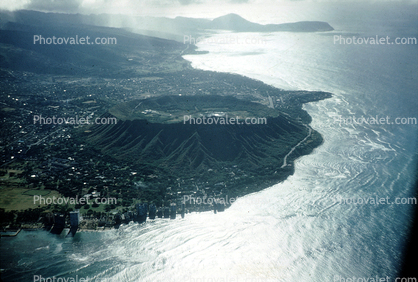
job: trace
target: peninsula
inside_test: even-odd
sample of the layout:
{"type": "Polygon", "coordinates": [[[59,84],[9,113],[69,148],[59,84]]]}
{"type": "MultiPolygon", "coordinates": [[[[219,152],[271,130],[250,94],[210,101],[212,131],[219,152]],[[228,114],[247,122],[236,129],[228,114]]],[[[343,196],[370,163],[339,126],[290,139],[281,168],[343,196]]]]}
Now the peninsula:
{"type": "MultiPolygon", "coordinates": [[[[308,154],[323,142],[321,135],[310,127],[311,117],[302,108],[302,104],[331,97],[330,92],[284,91],[255,80],[238,75],[193,69],[182,57],[186,48],[184,44],[175,41],[135,34],[121,29],[66,22],[64,17],[28,11],[17,11],[13,21],[3,22],[0,31],[0,86],[1,148],[0,176],[1,186],[0,215],[2,227],[18,228],[25,224],[41,224],[53,213],[67,214],[78,209],[83,218],[98,222],[111,222],[135,209],[138,204],[149,203],[158,207],[176,204],[180,206],[184,197],[239,197],[265,188],[283,180],[294,172],[294,162],[298,157],[308,154]],[[117,45],[45,45],[33,44],[33,35],[40,34],[45,38],[54,36],[69,37],[79,34],[88,34],[92,37],[117,38],[117,45]],[[34,196],[51,197],[97,197],[115,198],[118,202],[107,205],[93,204],[46,204],[33,202],[34,196]],[[42,122],[41,116],[56,121],[69,119],[113,122],[67,124],[42,122]],[[38,21],[29,24],[25,15],[37,15],[38,21]],[[215,122],[232,117],[235,122],[215,122]],[[210,124],[199,123],[195,120],[212,120],[210,124]]],[[[185,208],[190,211],[209,210],[211,206],[189,204],[185,208]]]]}

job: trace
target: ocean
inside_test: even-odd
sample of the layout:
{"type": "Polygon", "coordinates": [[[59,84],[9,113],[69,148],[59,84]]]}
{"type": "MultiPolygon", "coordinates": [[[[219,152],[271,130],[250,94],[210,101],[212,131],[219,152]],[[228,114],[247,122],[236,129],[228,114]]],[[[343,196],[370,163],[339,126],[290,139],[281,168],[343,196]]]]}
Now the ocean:
{"type": "MultiPolygon", "coordinates": [[[[418,37],[416,8],[412,9],[408,6],[373,6],[365,3],[366,8],[324,10],[317,8],[304,13],[287,13],[286,21],[305,19],[310,15],[320,15],[315,19],[329,22],[336,31],[324,33],[223,33],[212,35],[198,44],[199,50],[208,50],[209,54],[184,56],[195,68],[214,71],[235,73],[259,80],[284,90],[306,90],[332,92],[333,98],[303,105],[313,119],[311,126],[323,135],[324,143],[311,154],[298,159],[295,164],[295,173],[285,181],[259,192],[242,197],[223,213],[206,212],[187,214],[185,219],[150,221],[141,225],[135,224],[123,225],[120,229],[106,232],[78,232],[74,238],[61,238],[42,231],[22,231],[16,238],[1,238],[1,256],[2,280],[7,281],[41,281],[36,279],[57,277],[78,279],[85,278],[89,281],[340,281],[347,278],[389,278],[394,281],[400,266],[413,204],[394,204],[395,198],[401,201],[413,196],[412,188],[416,175],[418,125],[412,119],[418,117],[418,79],[418,44],[334,44],[335,36],[352,37],[418,37]],[[221,43],[232,37],[246,43],[221,43]],[[384,118],[385,122],[371,122],[376,118],[384,118]],[[389,199],[378,204],[380,198],[389,199]]],[[[279,22],[276,11],[263,15],[263,23],[279,22]]]]}

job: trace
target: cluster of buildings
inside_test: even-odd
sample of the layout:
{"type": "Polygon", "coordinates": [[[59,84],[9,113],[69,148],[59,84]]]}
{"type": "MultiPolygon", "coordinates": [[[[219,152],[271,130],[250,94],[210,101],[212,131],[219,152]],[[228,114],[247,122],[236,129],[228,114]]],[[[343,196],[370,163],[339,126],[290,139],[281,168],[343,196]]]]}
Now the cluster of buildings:
{"type": "MultiPolygon", "coordinates": [[[[135,204],[135,211],[128,211],[124,213],[118,213],[113,218],[112,224],[117,228],[123,223],[128,223],[132,221],[139,223],[143,223],[147,221],[147,219],[154,220],[157,218],[172,219],[176,219],[177,213],[177,204],[172,202],[169,206],[157,208],[155,204],[141,203],[135,204]]],[[[69,222],[64,214],[59,213],[51,214],[53,213],[47,214],[44,221],[46,230],[53,234],[68,236],[74,236],[78,230],[83,218],[78,210],[69,212],[69,222]],[[69,231],[68,228],[68,223],[69,225],[69,231]]],[[[223,212],[226,206],[222,204],[215,204],[213,207],[214,213],[223,212]]],[[[184,219],[186,211],[186,207],[184,203],[180,207],[179,213],[184,219]]]]}
{"type": "MultiPolygon", "coordinates": [[[[49,231],[53,234],[61,234],[64,232],[68,232],[65,229],[67,225],[66,222],[66,216],[60,213],[56,213],[54,214],[47,214],[45,218],[45,229],[49,231]]],[[[78,210],[74,211],[71,211],[69,215],[70,227],[69,232],[64,235],[70,236],[74,236],[78,229],[80,223],[83,219],[80,214],[78,210]]]]}

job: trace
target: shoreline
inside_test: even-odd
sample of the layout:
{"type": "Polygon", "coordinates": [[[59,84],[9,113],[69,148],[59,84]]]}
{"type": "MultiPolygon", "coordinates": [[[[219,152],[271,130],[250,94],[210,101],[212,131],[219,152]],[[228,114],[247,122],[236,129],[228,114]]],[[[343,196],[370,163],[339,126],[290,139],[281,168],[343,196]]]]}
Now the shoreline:
{"type": "MultiPolygon", "coordinates": [[[[30,103],[32,110],[56,114],[58,110],[71,115],[72,111],[85,111],[99,116],[108,113],[110,105],[116,105],[126,100],[130,102],[134,99],[172,95],[181,92],[183,96],[209,95],[220,90],[221,96],[232,97],[245,101],[255,102],[278,111],[285,121],[294,125],[289,134],[291,140],[296,138],[295,142],[280,143],[285,149],[277,151],[276,158],[283,158],[280,164],[256,154],[256,162],[252,159],[236,159],[240,167],[232,169],[233,162],[227,163],[217,159],[215,163],[217,171],[213,183],[204,181],[198,182],[203,175],[196,173],[185,174],[178,186],[182,194],[177,194],[177,189],[172,176],[180,175],[179,170],[173,172],[166,168],[161,169],[153,164],[127,164],[127,160],[116,159],[113,155],[95,148],[94,144],[87,144],[78,133],[87,131],[85,127],[72,131],[73,135],[70,141],[53,138],[57,132],[36,133],[36,141],[28,139],[29,148],[26,152],[36,150],[40,146],[39,141],[54,143],[54,147],[59,148],[55,155],[50,156],[22,157],[23,161],[31,162],[31,171],[40,170],[33,180],[40,181],[40,175],[45,174],[41,181],[49,185],[46,189],[69,194],[63,183],[64,178],[73,179],[73,174],[66,169],[71,167],[83,175],[94,175],[83,179],[84,183],[89,183],[87,189],[77,183],[70,187],[71,193],[79,193],[83,195],[94,189],[105,195],[110,190],[119,191],[119,197],[125,202],[125,193],[132,194],[132,184],[145,179],[146,184],[154,189],[140,191],[130,197],[142,202],[154,202],[159,206],[168,206],[167,203],[179,201],[179,196],[188,194],[197,197],[241,197],[267,188],[284,181],[294,173],[294,161],[300,157],[309,154],[323,143],[323,136],[310,127],[311,117],[302,107],[303,103],[313,102],[332,97],[331,93],[316,91],[289,91],[278,88],[256,79],[244,75],[197,69],[191,66],[191,62],[182,57],[183,50],[179,50],[181,60],[169,61],[164,64],[180,63],[181,69],[168,74],[157,72],[135,77],[140,83],[128,80],[119,81],[117,77],[113,80],[95,78],[95,84],[85,86],[81,83],[73,85],[73,77],[52,76],[52,83],[59,79],[56,91],[62,93],[70,92],[74,88],[87,89],[89,93],[99,92],[98,100],[106,96],[108,100],[104,100],[96,107],[96,96],[89,98],[73,98],[74,102],[68,104],[68,97],[59,97],[57,105],[51,108],[49,104],[36,101],[30,103]],[[135,93],[148,86],[153,90],[154,96],[148,92],[127,97],[127,88],[135,93]],[[111,178],[103,174],[110,168],[114,170],[111,178]],[[158,195],[153,191],[174,187],[174,191],[162,190],[158,195]],[[118,182],[110,188],[106,182],[118,182]],[[305,131],[300,128],[307,128],[307,135],[302,137],[305,131]],[[160,91],[165,87],[171,91],[167,92],[160,91]],[[237,86],[242,87],[237,94],[237,86]],[[92,149],[91,153],[84,153],[92,149]],[[64,159],[69,156],[70,161],[64,159]],[[71,86],[66,85],[71,81],[71,86]],[[214,83],[221,81],[225,83],[214,83]]],[[[18,83],[11,83],[24,93],[26,86],[37,91],[36,85],[45,80],[45,76],[34,73],[31,81],[20,80],[19,73],[14,72],[18,83]]],[[[194,205],[185,208],[192,212],[211,211],[213,207],[194,205]]],[[[46,206],[39,209],[47,212],[56,212],[57,207],[46,206]]],[[[123,207],[119,205],[112,210],[121,212],[126,207],[132,210],[132,205],[123,207]]],[[[41,189],[33,184],[22,187],[35,191],[41,189]]],[[[82,210],[83,214],[87,211],[104,212],[91,207],[82,210]]],[[[273,147],[265,147],[264,155],[268,157],[273,147]]],[[[21,140],[18,146],[27,146],[26,140],[21,140]]],[[[11,173],[6,169],[8,182],[11,173]]],[[[33,99],[19,96],[19,100],[33,99]]],[[[22,160],[16,159],[9,167],[22,160]]],[[[284,125],[282,119],[276,128],[284,125]]],[[[48,99],[58,99],[48,94],[48,99]]],[[[268,113],[260,110],[259,115],[268,113]]],[[[94,232],[98,229],[86,229],[94,232]]],[[[49,146],[44,151],[49,153],[49,146]]]]}
{"type": "MultiPolygon", "coordinates": [[[[250,191],[238,191],[242,193],[233,194],[229,194],[233,197],[240,197],[256,192],[260,191],[284,181],[291,175],[294,173],[294,162],[300,157],[311,154],[314,149],[320,146],[324,142],[322,135],[313,129],[311,128],[309,124],[303,124],[309,131],[307,135],[288,151],[283,160],[283,164],[281,165],[280,169],[285,169],[288,171],[278,179],[266,180],[262,182],[257,182],[247,186],[250,191]],[[311,150],[306,148],[302,148],[302,151],[298,150],[301,145],[307,141],[307,139],[311,138],[316,133],[318,138],[313,143],[314,145],[311,150]]],[[[207,212],[213,211],[213,207],[209,205],[194,205],[188,207],[189,213],[194,213],[207,212]]],[[[96,229],[88,228],[81,228],[76,232],[100,232],[112,230],[117,228],[111,227],[100,228],[102,229],[94,228],[96,229]]],[[[20,231],[15,234],[10,235],[8,234],[2,235],[2,237],[13,237],[18,235],[21,230],[27,231],[31,231],[44,230],[44,227],[20,227],[20,231]]],[[[226,205],[224,209],[228,209],[230,205],[226,205]]],[[[314,98],[315,101],[323,99],[314,98]]],[[[176,214],[180,216],[180,213],[176,214]]],[[[288,91],[291,93],[293,91],[288,91]]]]}

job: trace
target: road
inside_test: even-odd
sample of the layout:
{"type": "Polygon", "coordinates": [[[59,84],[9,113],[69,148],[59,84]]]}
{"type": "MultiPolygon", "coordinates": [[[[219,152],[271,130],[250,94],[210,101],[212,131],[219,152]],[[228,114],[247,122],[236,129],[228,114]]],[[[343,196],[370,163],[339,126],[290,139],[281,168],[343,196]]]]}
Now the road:
{"type": "Polygon", "coordinates": [[[304,125],[309,131],[306,137],[292,148],[289,152],[284,158],[283,165],[280,167],[282,168],[286,166],[287,166],[287,158],[296,148],[297,147],[303,143],[311,136],[312,130],[309,126],[305,125],[304,125]]]}

